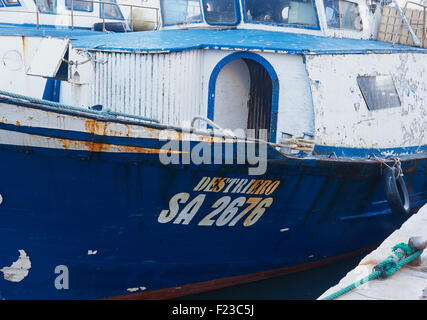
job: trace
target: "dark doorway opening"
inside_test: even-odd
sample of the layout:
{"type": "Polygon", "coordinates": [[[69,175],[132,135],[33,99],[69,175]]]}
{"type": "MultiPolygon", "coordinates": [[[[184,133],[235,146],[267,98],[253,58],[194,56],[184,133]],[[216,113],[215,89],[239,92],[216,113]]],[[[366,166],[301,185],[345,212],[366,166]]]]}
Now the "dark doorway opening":
{"type": "Polygon", "coordinates": [[[247,59],[243,59],[248,66],[250,77],[250,87],[248,105],[248,122],[247,120],[248,137],[269,141],[270,136],[272,109],[272,98],[273,94],[272,81],[268,72],[261,64],[253,60],[247,59]]]}

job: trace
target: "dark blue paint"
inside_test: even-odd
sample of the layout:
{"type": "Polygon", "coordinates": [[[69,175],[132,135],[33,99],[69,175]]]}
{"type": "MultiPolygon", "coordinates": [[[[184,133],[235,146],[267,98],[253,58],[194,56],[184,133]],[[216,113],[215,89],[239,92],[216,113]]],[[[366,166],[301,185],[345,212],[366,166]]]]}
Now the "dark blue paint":
{"type": "Polygon", "coordinates": [[[270,141],[274,143],[276,142],[277,120],[278,105],[279,93],[279,83],[277,74],[274,69],[272,65],[264,58],[260,55],[248,52],[236,52],[225,57],[216,65],[211,74],[209,82],[208,105],[208,118],[213,121],[215,121],[214,117],[215,93],[216,81],[220,72],[225,65],[234,60],[241,59],[247,59],[255,61],[262,65],[267,71],[272,81],[272,95],[271,118],[270,141]]]}
{"type": "MultiPolygon", "coordinates": [[[[380,165],[373,161],[335,161],[319,158],[304,159],[283,157],[270,147],[267,175],[249,178],[246,165],[177,165],[163,166],[156,154],[139,154],[78,151],[4,145],[0,145],[1,171],[0,190],[3,200],[0,209],[0,243],[4,244],[0,253],[0,266],[10,266],[19,256],[18,250],[24,249],[30,258],[32,266],[27,277],[22,282],[13,283],[0,278],[1,291],[5,299],[90,299],[128,294],[127,288],[144,287],[151,290],[299,265],[349,252],[375,244],[383,240],[409,217],[390,214],[373,215],[369,213],[389,211],[384,193],[380,165]],[[255,179],[280,179],[281,183],[273,195],[274,203],[257,223],[249,228],[239,223],[234,227],[198,227],[197,222],[210,212],[214,202],[226,194],[192,191],[204,176],[255,179]],[[192,199],[201,193],[206,194],[206,199],[190,225],[161,224],[156,220],[161,211],[168,208],[170,198],[179,192],[189,192],[192,199]],[[67,265],[70,272],[70,290],[56,290],[54,268],[59,265],[67,265]],[[97,250],[97,255],[87,255],[88,250],[97,250]],[[354,217],[364,214],[371,216],[358,219],[354,217]],[[291,228],[286,232],[279,232],[283,228],[291,228]]],[[[412,204],[421,205],[427,202],[427,157],[425,152],[419,159],[402,158],[402,167],[412,204]]],[[[139,138],[137,144],[146,147],[158,148],[161,141],[139,138]]],[[[37,135],[45,129],[27,127],[28,132],[37,135]]],[[[111,137],[91,136],[99,141],[108,142],[111,137]]],[[[228,194],[233,198],[250,195],[228,194]]],[[[60,135],[59,130],[48,131],[60,135]]],[[[13,126],[1,128],[11,130],[13,126]]]]}
{"type": "Polygon", "coordinates": [[[234,29],[232,30],[171,30],[149,31],[102,35],[94,37],[86,37],[73,41],[73,46],[77,48],[88,49],[96,47],[101,50],[146,51],[179,51],[195,49],[222,49],[220,48],[247,50],[270,50],[283,52],[291,54],[323,54],[346,53],[367,53],[371,52],[380,53],[407,52],[427,52],[425,49],[400,45],[393,45],[389,43],[372,40],[366,40],[337,38],[309,35],[257,30],[234,29]]]}
{"type": "MultiPolygon", "coordinates": [[[[346,157],[350,158],[354,157],[365,158],[370,158],[379,157],[384,158],[385,156],[381,153],[388,153],[393,151],[395,155],[406,154],[410,156],[415,156],[419,155],[421,158],[427,151],[427,145],[422,145],[409,147],[389,148],[378,148],[374,149],[362,148],[354,148],[340,147],[324,146],[316,145],[314,151],[315,154],[320,155],[325,155],[331,158],[340,157],[338,158],[346,157]]],[[[393,158],[393,155],[389,157],[393,158]]]]}
{"type": "MultiPolygon", "coordinates": [[[[17,3],[8,4],[5,0],[4,5],[7,7],[18,7],[22,6],[19,0],[17,0],[17,3]]],[[[0,7],[2,6],[0,2],[0,7]]]]}
{"type": "Polygon", "coordinates": [[[48,100],[54,102],[59,102],[60,96],[61,81],[53,79],[47,79],[45,88],[42,99],[48,100]]]}

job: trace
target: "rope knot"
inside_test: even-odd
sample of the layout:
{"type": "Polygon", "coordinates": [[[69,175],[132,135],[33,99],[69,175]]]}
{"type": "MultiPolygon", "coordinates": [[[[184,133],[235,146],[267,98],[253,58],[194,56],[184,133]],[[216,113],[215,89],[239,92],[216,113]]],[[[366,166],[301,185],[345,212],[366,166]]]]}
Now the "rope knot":
{"type": "Polygon", "coordinates": [[[384,279],[390,276],[395,273],[398,269],[398,265],[394,257],[390,256],[385,260],[381,262],[374,267],[374,270],[380,272],[379,278],[384,279]]]}
{"type": "MultiPolygon", "coordinates": [[[[407,256],[408,256],[414,253],[419,250],[417,250],[410,247],[412,246],[408,246],[410,245],[405,243],[401,243],[396,245],[392,248],[392,250],[394,253],[394,254],[398,255],[399,249],[404,252],[404,255],[407,256]]],[[[403,257],[398,256],[399,259],[402,259],[403,257]]]]}
{"type": "Polygon", "coordinates": [[[400,243],[395,245],[392,249],[394,256],[390,256],[386,259],[375,266],[373,270],[380,272],[379,278],[384,279],[392,275],[399,270],[401,266],[399,262],[406,257],[408,257],[418,251],[418,250],[412,248],[408,244],[404,243],[400,243]]]}

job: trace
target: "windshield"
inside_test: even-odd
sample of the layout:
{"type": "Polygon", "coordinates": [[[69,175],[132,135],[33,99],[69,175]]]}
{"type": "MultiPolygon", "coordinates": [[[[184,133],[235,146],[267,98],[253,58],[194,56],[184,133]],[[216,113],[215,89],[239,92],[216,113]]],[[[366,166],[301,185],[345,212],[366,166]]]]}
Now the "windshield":
{"type": "Polygon", "coordinates": [[[324,5],[325,9],[325,13],[328,27],[331,28],[347,29],[361,31],[362,29],[362,22],[359,11],[358,5],[359,4],[343,0],[325,0],[324,5]]]}
{"type": "Polygon", "coordinates": [[[207,23],[212,24],[232,25],[237,24],[238,20],[237,14],[236,1],[234,0],[203,0],[205,17],[207,23]]]}
{"type": "Polygon", "coordinates": [[[39,0],[38,3],[38,7],[40,12],[44,12],[53,13],[56,11],[56,5],[55,0],[39,0]]]}
{"type": "Polygon", "coordinates": [[[161,0],[161,6],[163,22],[164,25],[183,24],[201,22],[202,18],[200,4],[199,0],[161,0]]]}
{"type": "Polygon", "coordinates": [[[101,2],[110,2],[105,4],[100,3],[100,11],[101,17],[112,19],[121,19],[122,17],[121,11],[117,5],[109,4],[110,3],[112,2],[116,2],[116,0],[101,0],[101,2]]]}
{"type": "Polygon", "coordinates": [[[315,9],[312,0],[262,0],[264,1],[256,0],[244,0],[245,18],[247,22],[260,22],[270,24],[298,25],[318,27],[318,23],[315,9]]]}
{"type": "Polygon", "coordinates": [[[69,10],[73,9],[74,10],[89,11],[89,12],[93,10],[93,3],[88,1],[70,0],[66,0],[66,5],[69,10]]]}

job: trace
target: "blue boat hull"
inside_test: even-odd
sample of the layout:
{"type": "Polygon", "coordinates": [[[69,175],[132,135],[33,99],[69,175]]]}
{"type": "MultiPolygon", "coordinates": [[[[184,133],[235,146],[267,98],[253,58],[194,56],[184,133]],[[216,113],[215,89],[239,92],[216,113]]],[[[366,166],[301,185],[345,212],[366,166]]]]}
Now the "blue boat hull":
{"type": "MultiPolygon", "coordinates": [[[[144,293],[195,284],[211,281],[292,268],[322,261],[377,244],[398,228],[409,216],[392,213],[386,201],[380,163],[365,159],[354,160],[342,158],[332,159],[322,156],[293,158],[280,155],[271,147],[267,174],[255,177],[247,175],[248,165],[161,165],[158,154],[143,153],[91,151],[0,144],[0,191],[3,201],[0,206],[0,268],[16,261],[20,250],[24,250],[32,262],[27,276],[17,283],[0,278],[0,292],[3,299],[97,299],[135,294],[143,299],[144,293]],[[225,196],[229,202],[238,201],[237,213],[223,216],[223,211],[207,217],[213,210],[221,208],[225,196]],[[57,266],[67,266],[69,279],[67,288],[58,289],[55,285],[60,273],[54,273],[57,266]],[[215,178],[237,179],[235,185],[219,184],[209,186],[201,182],[215,178]],[[261,182],[252,189],[246,185],[236,188],[240,179],[270,181],[269,187],[261,182]],[[252,205],[245,215],[235,221],[236,217],[252,205]],[[186,207],[188,213],[180,216],[186,207]],[[179,213],[174,213],[177,204],[179,213]]],[[[425,154],[401,159],[413,212],[427,202],[427,160],[425,154]]],[[[80,141],[87,139],[63,130],[43,130],[31,127],[2,125],[1,130],[56,137],[64,135],[80,141]]],[[[135,139],[133,143],[145,148],[158,148],[161,143],[153,139],[135,139]]],[[[105,136],[85,143],[113,139],[105,136]]],[[[127,142],[127,137],[115,141],[127,142]]]]}

